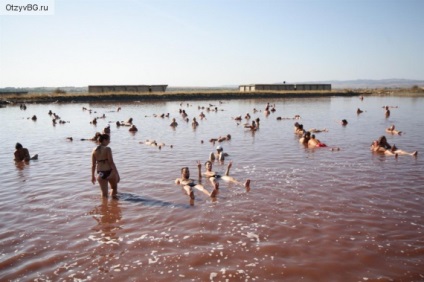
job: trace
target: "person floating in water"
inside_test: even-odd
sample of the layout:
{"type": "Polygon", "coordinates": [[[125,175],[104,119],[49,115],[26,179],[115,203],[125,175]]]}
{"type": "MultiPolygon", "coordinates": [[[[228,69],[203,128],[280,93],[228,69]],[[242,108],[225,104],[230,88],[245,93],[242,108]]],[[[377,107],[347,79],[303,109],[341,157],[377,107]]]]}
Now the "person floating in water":
{"type": "Polygon", "coordinates": [[[210,161],[214,161],[215,159],[219,161],[223,161],[226,159],[224,158],[230,155],[226,153],[225,154],[223,150],[224,150],[222,146],[221,147],[220,145],[216,147],[216,153],[211,152],[209,158],[210,161]]]}
{"type": "Polygon", "coordinates": [[[79,139],[82,141],[93,141],[97,142],[99,138],[102,134],[100,132],[96,132],[94,136],[91,138],[85,138],[79,139]]]}
{"type": "Polygon", "coordinates": [[[398,149],[395,145],[391,146],[387,143],[385,136],[383,136],[378,139],[380,140],[374,140],[370,148],[371,152],[383,153],[387,155],[398,157],[398,155],[406,155],[417,156],[418,152],[416,151],[410,153],[403,150],[398,149]]]}
{"type": "Polygon", "coordinates": [[[324,143],[323,143],[318,139],[316,139],[314,134],[312,134],[310,139],[308,141],[308,147],[311,148],[327,147],[328,146],[324,143]]]}
{"type": "MultiPolygon", "coordinates": [[[[194,193],[192,189],[193,187],[204,193],[212,198],[215,198],[218,191],[219,185],[219,184],[214,185],[214,189],[212,192],[208,192],[204,187],[202,184],[196,184],[194,180],[190,178],[190,172],[188,167],[184,167],[182,168],[181,169],[181,177],[176,179],[175,182],[177,185],[181,185],[187,194],[191,199],[195,199],[194,193]]],[[[199,179],[201,179],[201,165],[199,166],[198,164],[199,179]]]]}
{"type": "MultiPolygon", "coordinates": [[[[213,166],[211,161],[206,161],[205,164],[206,171],[202,174],[207,178],[208,178],[212,185],[218,187],[217,182],[218,179],[221,179],[227,182],[235,183],[236,184],[241,185],[245,188],[247,192],[250,191],[250,179],[248,179],[243,183],[238,181],[234,178],[229,175],[230,173],[230,169],[232,166],[232,162],[229,162],[226,171],[224,175],[221,175],[211,170],[213,166]]],[[[201,166],[200,162],[199,161],[198,164],[199,170],[201,166]]],[[[200,177],[203,175],[201,174],[198,176],[200,177]]]]}
{"type": "Polygon", "coordinates": [[[393,123],[391,126],[386,129],[386,132],[396,135],[401,135],[402,133],[402,131],[399,131],[395,129],[395,125],[393,123]]]}
{"type": "Polygon", "coordinates": [[[27,148],[23,148],[23,147],[20,143],[16,143],[15,148],[16,149],[14,153],[14,160],[17,162],[21,162],[23,161],[27,162],[31,160],[37,160],[38,158],[38,154],[35,154],[35,155],[31,157],[27,148]]]}
{"type": "Polygon", "coordinates": [[[118,184],[120,181],[120,177],[112,156],[112,150],[108,145],[110,142],[110,136],[107,134],[101,134],[98,140],[100,144],[92,152],[92,182],[94,185],[97,179],[101,189],[101,193],[103,197],[108,197],[108,183],[111,187],[111,193],[112,197],[116,198],[118,191],[118,184]],[[97,178],[95,174],[97,168],[97,178]]]}

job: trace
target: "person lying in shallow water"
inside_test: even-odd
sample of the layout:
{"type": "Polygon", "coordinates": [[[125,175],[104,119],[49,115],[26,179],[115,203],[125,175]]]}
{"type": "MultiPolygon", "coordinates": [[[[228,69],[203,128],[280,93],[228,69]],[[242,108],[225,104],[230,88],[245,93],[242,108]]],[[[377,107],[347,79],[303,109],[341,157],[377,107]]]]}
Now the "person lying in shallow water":
{"type": "MultiPolygon", "coordinates": [[[[200,178],[203,174],[206,178],[208,178],[212,185],[218,189],[219,186],[217,180],[221,179],[227,182],[235,183],[235,184],[243,186],[246,190],[247,192],[250,191],[250,179],[248,179],[243,183],[230,176],[230,169],[232,166],[232,162],[229,162],[226,171],[224,175],[221,175],[213,171],[212,170],[213,165],[211,161],[206,161],[205,164],[205,169],[206,169],[204,173],[200,173],[199,176],[200,178]]],[[[198,161],[199,172],[201,168],[201,166],[200,161],[198,161]]]]}
{"type": "Polygon", "coordinates": [[[416,151],[410,153],[403,150],[397,149],[394,145],[389,149],[388,149],[380,144],[379,140],[374,140],[370,148],[370,149],[372,152],[383,153],[386,155],[388,155],[398,157],[398,155],[406,155],[417,156],[418,152],[416,151]]]}
{"type": "Polygon", "coordinates": [[[386,129],[386,132],[396,135],[401,135],[402,133],[402,131],[399,131],[395,129],[395,125],[393,123],[391,126],[386,129]]]}
{"type": "Polygon", "coordinates": [[[308,141],[308,147],[311,148],[326,147],[328,146],[324,143],[323,143],[318,139],[316,139],[314,134],[313,133],[308,141]]]}
{"type": "MultiPolygon", "coordinates": [[[[190,172],[188,167],[185,167],[181,168],[181,177],[175,180],[175,184],[182,186],[182,187],[192,200],[193,199],[195,198],[193,190],[193,187],[200,191],[201,191],[212,198],[215,198],[218,191],[219,185],[220,184],[216,184],[216,186],[214,186],[214,191],[210,192],[204,188],[205,187],[201,184],[196,184],[194,180],[190,178],[190,172]]],[[[201,179],[201,170],[200,172],[201,167],[198,166],[199,174],[199,179],[201,179]]]]}
{"type": "Polygon", "coordinates": [[[87,138],[89,139],[83,138],[79,140],[83,141],[95,141],[97,142],[99,138],[102,134],[100,132],[96,132],[94,136],[91,138],[87,138]]]}

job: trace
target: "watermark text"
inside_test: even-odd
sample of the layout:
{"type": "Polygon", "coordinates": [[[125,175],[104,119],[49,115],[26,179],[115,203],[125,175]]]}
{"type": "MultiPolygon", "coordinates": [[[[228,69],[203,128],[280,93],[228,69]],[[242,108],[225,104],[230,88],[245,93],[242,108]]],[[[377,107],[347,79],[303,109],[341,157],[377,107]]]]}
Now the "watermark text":
{"type": "Polygon", "coordinates": [[[11,16],[22,15],[54,15],[54,0],[0,0],[0,15],[7,15],[11,16]]]}

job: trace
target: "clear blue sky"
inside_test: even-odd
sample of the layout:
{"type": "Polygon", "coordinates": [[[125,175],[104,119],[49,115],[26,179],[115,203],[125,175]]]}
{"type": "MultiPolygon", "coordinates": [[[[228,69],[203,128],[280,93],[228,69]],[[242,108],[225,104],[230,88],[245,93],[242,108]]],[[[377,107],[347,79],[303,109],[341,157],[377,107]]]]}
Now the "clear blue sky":
{"type": "Polygon", "coordinates": [[[309,1],[273,0],[70,0],[54,0],[54,16],[0,16],[0,87],[81,86],[100,84],[167,84],[171,86],[218,86],[256,83],[299,82],[311,81],[398,78],[407,79],[424,79],[424,1],[418,0],[323,0],[309,1]]]}

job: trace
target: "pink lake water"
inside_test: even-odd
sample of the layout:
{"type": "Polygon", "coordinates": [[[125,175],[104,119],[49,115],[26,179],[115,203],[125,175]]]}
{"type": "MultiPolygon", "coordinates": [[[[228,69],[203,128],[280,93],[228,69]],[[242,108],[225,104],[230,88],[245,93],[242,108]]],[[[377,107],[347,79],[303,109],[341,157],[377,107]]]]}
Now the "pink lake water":
{"type": "MultiPolygon", "coordinates": [[[[357,97],[325,97],[258,100],[192,101],[112,103],[28,104],[25,112],[17,105],[0,108],[1,127],[0,180],[0,281],[334,281],[424,281],[424,132],[424,98],[398,97],[367,97],[362,101],[357,97]],[[248,192],[241,186],[221,182],[216,201],[196,190],[194,204],[174,181],[183,166],[189,166],[194,178],[198,159],[204,163],[215,146],[208,140],[230,133],[233,140],[220,143],[230,155],[223,164],[215,163],[214,170],[223,174],[229,161],[234,162],[230,174],[241,182],[250,177],[252,189],[248,192]],[[92,137],[96,131],[100,131],[111,121],[111,147],[121,178],[119,185],[120,200],[101,199],[99,186],[91,183],[91,152],[96,144],[79,139],[92,137]],[[331,151],[327,148],[307,149],[300,144],[293,132],[294,120],[276,120],[277,117],[292,117],[298,113],[305,128],[328,128],[328,132],[315,135],[330,147],[339,147],[341,151],[331,151]],[[389,143],[409,152],[418,151],[418,157],[406,156],[393,157],[373,154],[369,151],[370,143],[382,135],[386,135],[389,143]],[[15,142],[21,142],[32,154],[39,153],[39,159],[23,166],[14,165],[13,156],[15,142]],[[260,117],[260,129],[253,134],[231,118],[248,113],[254,118],[260,117]],[[128,127],[117,128],[114,122],[131,118],[140,131],[134,134],[128,133],[128,127]],[[152,138],[167,145],[161,149],[138,143],[152,138]],[[384,129],[393,124],[405,133],[400,136],[387,135],[384,129]],[[52,125],[49,110],[59,115],[67,124],[52,125]],[[267,117],[263,114],[267,101],[275,105],[276,111],[267,117]],[[388,119],[384,114],[383,105],[396,106],[388,119]],[[184,109],[191,120],[187,124],[180,116],[179,109],[184,109]],[[198,107],[218,106],[218,112],[208,112],[198,107]],[[98,120],[97,126],[90,124],[91,119],[104,114],[107,118],[98,120]],[[190,125],[194,116],[201,123],[195,131],[190,125]],[[179,124],[174,130],[169,125],[173,116],[179,124]],[[343,128],[337,121],[347,119],[349,124],[343,128]],[[163,113],[170,113],[170,118],[152,117],[163,113]],[[205,121],[197,118],[202,110],[206,115],[205,121]],[[27,119],[37,114],[37,122],[27,119]],[[365,111],[357,116],[357,107],[365,111]],[[82,107],[94,110],[91,114],[82,107]],[[261,111],[253,114],[254,107],[261,111]]],[[[203,180],[206,189],[211,190],[211,185],[203,180]]]]}

